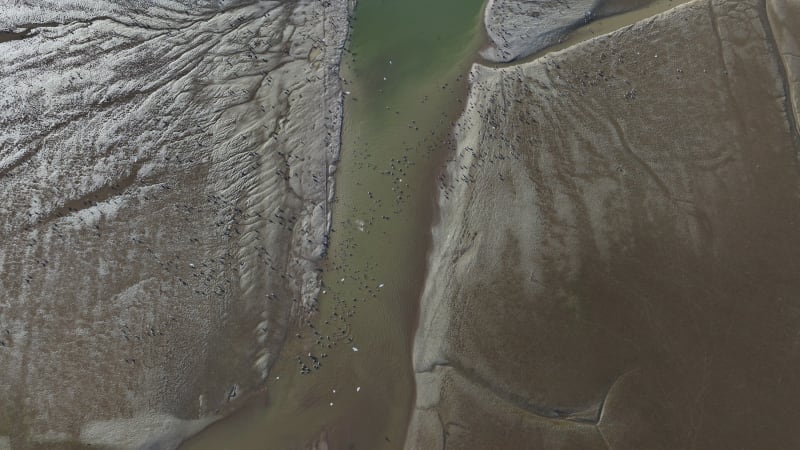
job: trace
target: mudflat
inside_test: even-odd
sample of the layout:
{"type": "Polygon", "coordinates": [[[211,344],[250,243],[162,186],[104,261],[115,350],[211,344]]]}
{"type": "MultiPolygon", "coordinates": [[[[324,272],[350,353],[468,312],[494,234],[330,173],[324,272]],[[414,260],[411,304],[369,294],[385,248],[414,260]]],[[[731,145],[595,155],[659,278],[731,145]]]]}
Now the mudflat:
{"type": "Polygon", "coordinates": [[[500,68],[473,66],[469,102],[456,127],[457,153],[443,174],[440,197],[441,217],[433,232],[433,247],[414,350],[417,398],[405,448],[786,448],[800,445],[795,429],[800,382],[797,377],[800,280],[795,267],[800,248],[800,170],[798,166],[796,26],[799,20],[796,2],[730,1],[693,1],[632,26],[527,63],[500,68]]]}
{"type": "Polygon", "coordinates": [[[347,2],[253,1],[130,2],[122,0],[89,2],[81,6],[51,1],[0,2],[0,25],[0,311],[0,444],[19,448],[70,448],[90,445],[129,448],[169,448],[239,405],[242,399],[261,389],[290,323],[315,304],[320,282],[317,267],[326,250],[333,166],[338,158],[342,95],[338,75],[341,48],[347,31],[347,2]]]}

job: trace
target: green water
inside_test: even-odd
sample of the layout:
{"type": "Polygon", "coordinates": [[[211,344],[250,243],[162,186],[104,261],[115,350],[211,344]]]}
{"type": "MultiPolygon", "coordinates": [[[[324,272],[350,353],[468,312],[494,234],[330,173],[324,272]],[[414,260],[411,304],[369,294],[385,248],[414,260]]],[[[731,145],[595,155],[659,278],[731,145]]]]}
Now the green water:
{"type": "Polygon", "coordinates": [[[350,49],[357,59],[349,67],[359,83],[374,94],[374,89],[382,87],[388,95],[406,95],[411,91],[425,88],[419,85],[434,78],[444,78],[455,69],[464,67],[463,62],[465,58],[471,58],[474,48],[471,44],[476,33],[480,33],[480,14],[483,0],[437,0],[431,1],[405,0],[362,0],[357,7],[350,49]],[[382,77],[386,73],[391,74],[390,83],[384,83],[382,77]],[[388,60],[393,62],[389,68],[388,60]]]}
{"type": "Polygon", "coordinates": [[[285,449],[303,447],[324,434],[331,448],[377,449],[402,447],[414,394],[411,351],[432,220],[437,171],[451,149],[447,140],[466,96],[466,75],[482,40],[481,13],[484,0],[360,0],[356,10],[348,53],[344,55],[342,73],[346,95],[342,155],[337,171],[330,253],[324,277],[326,293],[320,297],[320,309],[313,324],[305,324],[293,333],[270,375],[267,396],[188,441],[183,448],[200,449],[285,449]]]}

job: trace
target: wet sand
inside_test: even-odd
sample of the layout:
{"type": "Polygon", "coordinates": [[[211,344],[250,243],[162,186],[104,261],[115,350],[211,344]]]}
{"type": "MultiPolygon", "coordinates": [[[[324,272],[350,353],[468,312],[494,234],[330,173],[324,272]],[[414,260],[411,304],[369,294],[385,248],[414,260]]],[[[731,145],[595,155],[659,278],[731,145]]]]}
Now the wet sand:
{"type": "Polygon", "coordinates": [[[470,101],[456,128],[458,151],[444,176],[440,199],[442,221],[434,229],[433,248],[413,354],[418,396],[405,448],[783,448],[800,446],[794,425],[800,417],[795,406],[800,384],[793,375],[798,365],[796,332],[800,319],[796,300],[800,287],[793,265],[800,253],[797,136],[785,54],[797,39],[787,26],[775,27],[776,15],[794,24],[785,3],[775,4],[769,18],[764,2],[694,1],[635,25],[526,63],[502,68],[472,67],[470,101]]]}

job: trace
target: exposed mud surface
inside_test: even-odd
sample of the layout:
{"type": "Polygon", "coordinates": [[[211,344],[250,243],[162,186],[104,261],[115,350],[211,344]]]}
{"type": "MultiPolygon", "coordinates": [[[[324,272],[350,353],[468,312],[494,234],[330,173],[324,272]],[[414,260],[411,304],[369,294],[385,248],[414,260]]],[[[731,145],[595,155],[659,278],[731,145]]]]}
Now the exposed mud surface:
{"type": "Polygon", "coordinates": [[[729,1],[694,1],[649,20],[525,64],[498,69],[474,65],[469,103],[456,128],[459,149],[441,179],[441,222],[437,225],[415,347],[417,401],[405,448],[604,448],[623,449],[726,448],[790,448],[799,446],[797,396],[800,392],[798,340],[800,280],[795,271],[800,248],[800,173],[796,122],[798,15],[797,2],[729,1]]]}
{"type": "Polygon", "coordinates": [[[338,65],[347,27],[346,1],[300,1],[79,2],[0,1],[0,270],[0,442],[21,448],[93,445],[120,447],[174,447],[185,437],[236,406],[238,400],[260,389],[290,321],[314,304],[319,286],[318,263],[326,249],[333,164],[338,159],[341,107],[338,65]]]}
{"type": "Polygon", "coordinates": [[[655,3],[661,3],[668,7],[674,6],[686,0],[504,0],[488,0],[485,13],[485,26],[492,45],[482,51],[482,56],[492,62],[510,62],[534,54],[564,41],[574,31],[596,20],[642,8],[655,3]]]}

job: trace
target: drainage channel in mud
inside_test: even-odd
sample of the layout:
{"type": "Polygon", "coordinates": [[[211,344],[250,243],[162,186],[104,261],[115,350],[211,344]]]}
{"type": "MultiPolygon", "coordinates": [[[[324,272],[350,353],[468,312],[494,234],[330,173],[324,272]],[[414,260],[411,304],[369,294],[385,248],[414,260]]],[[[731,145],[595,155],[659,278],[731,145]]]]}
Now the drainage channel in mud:
{"type": "Polygon", "coordinates": [[[342,157],[337,170],[330,252],[324,276],[324,292],[320,298],[318,315],[289,334],[284,350],[270,374],[267,397],[215,425],[183,445],[187,449],[291,449],[324,440],[333,448],[381,449],[402,447],[414,395],[411,350],[431,225],[437,172],[451,146],[447,141],[466,94],[466,75],[481,43],[481,16],[483,0],[360,0],[355,12],[349,53],[344,54],[342,72],[346,94],[342,157]]]}

